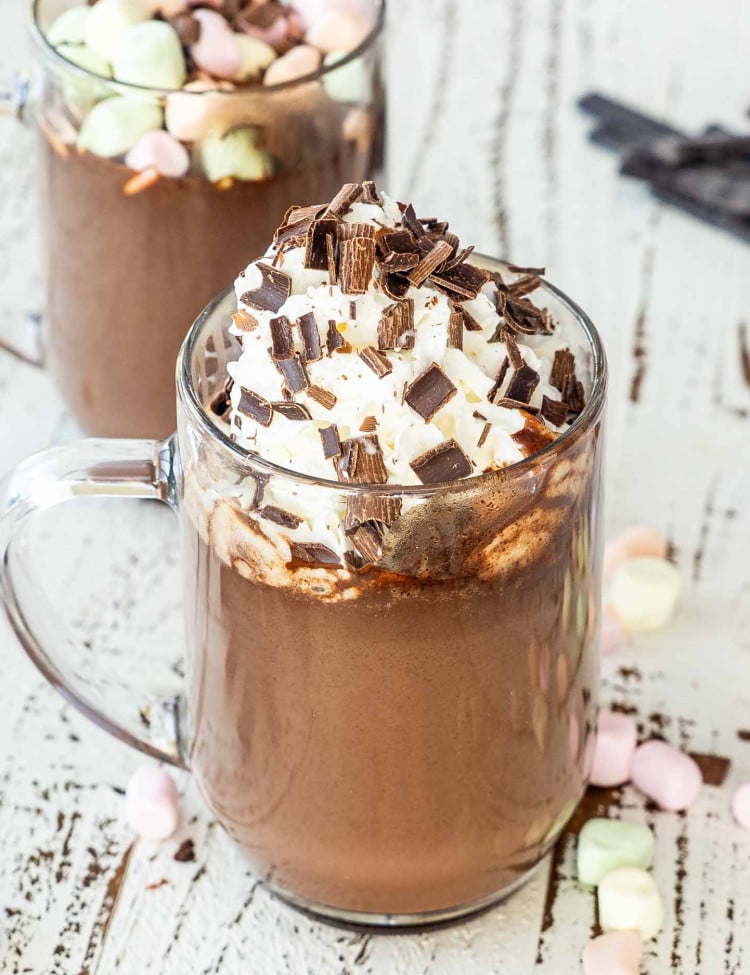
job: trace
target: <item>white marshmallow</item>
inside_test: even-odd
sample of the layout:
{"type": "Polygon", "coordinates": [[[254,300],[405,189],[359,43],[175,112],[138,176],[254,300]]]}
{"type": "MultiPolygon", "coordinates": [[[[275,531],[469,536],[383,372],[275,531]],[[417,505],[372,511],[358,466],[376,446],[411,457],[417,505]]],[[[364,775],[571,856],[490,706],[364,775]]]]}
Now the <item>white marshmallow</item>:
{"type": "Polygon", "coordinates": [[[77,5],[66,10],[56,18],[46,35],[48,42],[55,47],[61,44],[68,44],[81,45],[85,43],[85,27],[92,8],[85,5],[77,5]]]}
{"type": "Polygon", "coordinates": [[[661,897],[652,876],[643,869],[631,867],[623,867],[610,872],[600,882],[597,893],[600,925],[603,931],[636,930],[644,940],[649,940],[657,935],[663,924],[663,907],[661,897]]]}
{"type": "Polygon", "coordinates": [[[115,43],[112,64],[114,77],[120,81],[140,86],[172,90],[181,88],[186,78],[186,65],[179,38],[174,28],[164,22],[152,20],[130,26],[122,31],[115,43]]]}
{"type": "Polygon", "coordinates": [[[128,98],[112,97],[98,103],[88,114],[84,120],[79,133],[78,146],[99,156],[111,158],[125,154],[147,132],[161,128],[163,120],[162,110],[156,105],[143,102],[128,98]]]}
{"type": "Polygon", "coordinates": [[[99,0],[90,9],[90,14],[85,23],[85,41],[88,46],[107,61],[111,61],[116,43],[120,35],[127,27],[150,19],[152,12],[148,0],[99,0]]]}
{"type": "Polygon", "coordinates": [[[644,556],[626,561],[616,569],[612,577],[609,600],[611,608],[625,629],[632,632],[658,630],[665,626],[673,616],[681,586],[679,571],[671,562],[651,556],[644,556]]]}

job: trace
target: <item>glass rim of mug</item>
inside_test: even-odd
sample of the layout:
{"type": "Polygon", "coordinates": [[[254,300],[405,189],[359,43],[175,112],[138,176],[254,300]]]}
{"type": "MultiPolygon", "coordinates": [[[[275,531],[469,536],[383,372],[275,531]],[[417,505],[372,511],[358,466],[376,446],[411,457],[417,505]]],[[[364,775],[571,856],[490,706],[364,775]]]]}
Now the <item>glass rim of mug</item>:
{"type": "Polygon", "coordinates": [[[226,91],[219,88],[200,91],[187,91],[183,88],[169,89],[138,85],[102,76],[69,60],[49,42],[39,20],[39,9],[46,0],[32,0],[29,9],[30,31],[32,38],[45,57],[52,60],[63,70],[106,86],[114,92],[126,95],[147,95],[165,98],[176,93],[199,96],[219,94],[226,97],[245,96],[263,96],[300,87],[320,79],[346,65],[367,51],[383,32],[387,0],[374,0],[376,10],[374,24],[366,36],[356,47],[330,65],[323,64],[315,71],[294,79],[272,85],[247,85],[226,91]]]}
{"type": "MultiPolygon", "coordinates": [[[[551,295],[572,313],[585,336],[592,355],[592,384],[584,409],[566,430],[544,448],[503,468],[465,478],[428,485],[372,484],[349,484],[331,480],[280,466],[234,442],[220,427],[201,400],[193,382],[191,364],[196,347],[204,327],[211,319],[215,311],[235,288],[230,285],[213,298],[191,325],[178,355],[176,375],[177,393],[192,425],[221,445],[236,463],[253,470],[299,484],[334,490],[340,494],[359,495],[430,497],[448,489],[459,490],[473,489],[482,483],[520,477],[541,461],[547,461],[564,452],[601,414],[605,400],[608,376],[606,355],[600,335],[588,315],[562,291],[542,277],[540,289],[551,295]]],[[[508,268],[510,263],[475,252],[480,262],[508,268]]]]}

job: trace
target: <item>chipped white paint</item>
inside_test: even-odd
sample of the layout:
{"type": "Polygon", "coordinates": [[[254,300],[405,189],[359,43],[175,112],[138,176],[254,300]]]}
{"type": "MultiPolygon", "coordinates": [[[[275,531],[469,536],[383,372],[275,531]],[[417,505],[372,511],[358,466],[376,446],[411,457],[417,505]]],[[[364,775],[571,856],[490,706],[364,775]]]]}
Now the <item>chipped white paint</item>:
{"type": "MultiPolygon", "coordinates": [[[[459,4],[452,0],[392,0],[390,21],[391,191],[432,212],[450,215],[463,238],[524,263],[547,263],[550,277],[584,304],[604,333],[612,368],[607,513],[611,530],[644,518],[665,529],[674,543],[687,590],[676,622],[666,634],[639,639],[605,666],[607,696],[637,711],[645,732],[658,731],[680,745],[733,759],[726,785],[710,789],[684,819],[651,812],[628,790],[622,799],[623,815],[650,822],[659,834],[657,876],[667,902],[667,928],[648,952],[648,973],[742,974],[750,971],[749,837],[731,823],[728,808],[732,787],[750,776],[750,742],[739,740],[737,729],[750,727],[750,424],[750,389],[739,366],[740,323],[750,318],[750,248],[652,201],[641,185],[618,178],[614,158],[586,143],[587,122],[574,108],[575,98],[592,87],[607,91],[690,129],[714,120],[741,127],[750,92],[745,78],[750,26],[744,0],[630,0],[521,0],[459,4]],[[629,397],[640,374],[638,402],[629,397]]],[[[135,845],[121,821],[119,792],[139,758],[94,729],[42,684],[2,622],[0,628],[0,972],[97,974],[349,975],[509,975],[573,973],[592,922],[593,899],[570,880],[571,844],[566,842],[555,865],[556,895],[544,912],[548,867],[511,901],[466,924],[414,936],[364,936],[315,923],[280,904],[252,879],[220,830],[211,823],[186,779],[184,835],[195,839],[196,862],[175,863],[175,841],[160,849],[135,845]]],[[[78,503],[43,520],[32,536],[55,601],[95,654],[118,668],[144,670],[149,659],[178,662],[180,629],[176,538],[170,514],[154,505],[78,503]]],[[[40,309],[29,136],[0,121],[0,327],[17,339],[40,309]]],[[[0,352],[0,464],[4,468],[31,450],[73,433],[46,376],[0,352]]],[[[23,0],[0,0],[0,64],[4,69],[23,57],[23,0]]]]}

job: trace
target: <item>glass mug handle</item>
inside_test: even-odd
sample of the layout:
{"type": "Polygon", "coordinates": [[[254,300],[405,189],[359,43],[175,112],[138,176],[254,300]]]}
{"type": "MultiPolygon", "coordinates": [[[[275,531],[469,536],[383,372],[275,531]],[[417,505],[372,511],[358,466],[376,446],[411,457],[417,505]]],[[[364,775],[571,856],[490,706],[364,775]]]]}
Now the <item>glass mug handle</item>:
{"type": "Polygon", "coordinates": [[[0,482],[0,592],[9,621],[31,660],[54,687],[92,721],[126,743],[155,758],[180,767],[187,767],[181,749],[179,689],[160,693],[154,700],[159,702],[161,715],[152,703],[147,724],[153,729],[158,720],[171,746],[161,748],[144,736],[143,720],[125,714],[125,708],[112,708],[112,696],[117,683],[93,672],[92,659],[64,627],[24,569],[22,556],[15,542],[23,525],[35,514],[72,498],[99,496],[159,500],[176,509],[176,473],[175,438],[164,441],[138,440],[86,439],[55,446],[26,458],[0,482]]]}

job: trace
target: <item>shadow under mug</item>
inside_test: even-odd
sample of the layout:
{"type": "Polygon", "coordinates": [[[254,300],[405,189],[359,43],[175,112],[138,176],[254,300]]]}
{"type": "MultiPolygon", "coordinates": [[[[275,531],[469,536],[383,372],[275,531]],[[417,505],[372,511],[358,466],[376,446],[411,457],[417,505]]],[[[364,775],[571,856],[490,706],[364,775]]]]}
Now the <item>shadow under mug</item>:
{"type": "MultiPolygon", "coordinates": [[[[576,356],[588,403],[582,413],[558,439],[537,454],[497,472],[432,486],[348,485],[292,473],[238,447],[208,407],[224,388],[226,360],[236,357],[236,341],[226,330],[236,301],[231,289],[218,296],[196,320],[182,348],[177,369],[178,433],[166,440],[83,440],[50,448],[22,462],[1,484],[0,589],[12,626],[32,660],[62,694],[102,728],[153,757],[191,770],[210,809],[248,856],[254,872],[291,903],[335,920],[382,925],[423,924],[458,917],[495,902],[523,882],[555,841],[587,786],[597,699],[602,424],[607,368],[599,337],[581,309],[547,283],[540,295],[576,356]],[[136,710],[113,714],[106,677],[40,604],[17,541],[20,528],[34,513],[76,496],[157,498],[176,510],[182,527],[187,686],[166,696],[175,747],[167,751],[146,738],[136,710]],[[368,570],[293,547],[288,527],[262,518],[265,504],[304,512],[340,514],[375,497],[399,511],[378,564],[368,570]]],[[[506,266],[481,256],[477,262],[493,270],[506,266]]]]}

